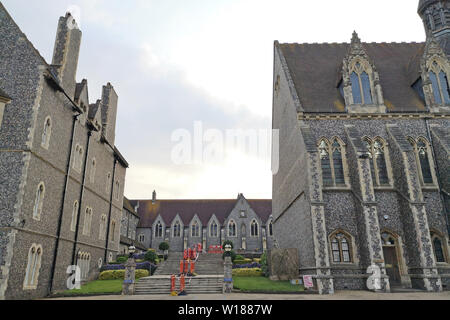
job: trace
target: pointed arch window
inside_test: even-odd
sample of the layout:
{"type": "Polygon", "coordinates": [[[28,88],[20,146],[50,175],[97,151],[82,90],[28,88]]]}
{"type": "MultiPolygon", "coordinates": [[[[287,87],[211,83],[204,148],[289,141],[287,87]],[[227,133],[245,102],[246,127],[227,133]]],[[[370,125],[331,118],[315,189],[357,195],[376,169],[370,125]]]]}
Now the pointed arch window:
{"type": "Polygon", "coordinates": [[[194,222],[191,227],[191,237],[200,237],[200,228],[198,222],[194,222]]]}
{"type": "Polygon", "coordinates": [[[434,184],[434,180],[431,160],[432,162],[431,152],[429,144],[427,140],[421,137],[417,141],[412,138],[408,139],[413,147],[415,151],[416,155],[416,160],[417,166],[419,170],[420,179],[423,185],[430,185],[434,184]]]}
{"type": "Polygon", "coordinates": [[[232,220],[231,220],[228,225],[228,236],[231,237],[236,237],[236,223],[232,220]]]}
{"type": "Polygon", "coordinates": [[[364,66],[359,62],[357,62],[354,67],[352,72],[350,75],[350,79],[352,88],[353,104],[373,104],[372,91],[371,87],[371,83],[369,75],[366,71],[364,66]]]}
{"type": "Polygon", "coordinates": [[[45,192],[45,188],[44,183],[40,183],[37,189],[35,199],[35,203],[33,209],[33,219],[40,221],[41,217],[42,210],[45,192]]]}
{"type": "Polygon", "coordinates": [[[78,216],[78,212],[79,208],[78,201],[75,201],[73,207],[71,223],[71,231],[75,232],[76,230],[76,225],[78,216]]]}
{"type": "Polygon", "coordinates": [[[100,223],[99,232],[99,239],[102,240],[106,240],[106,233],[105,231],[106,227],[107,219],[106,215],[102,215],[100,223]]]}
{"type": "Polygon", "coordinates": [[[91,230],[92,218],[92,209],[88,207],[87,207],[85,211],[85,217],[84,221],[83,234],[86,235],[90,235],[91,230]]]}
{"type": "Polygon", "coordinates": [[[42,255],[43,251],[42,250],[42,246],[40,245],[33,244],[29,250],[28,256],[28,260],[25,277],[23,287],[26,290],[32,290],[37,288],[40,268],[41,266],[42,255]]]}
{"type": "Polygon", "coordinates": [[[434,232],[431,232],[431,237],[433,249],[436,260],[436,262],[440,263],[444,263],[448,262],[447,260],[447,256],[445,250],[445,241],[441,236],[434,232]]]}
{"type": "Polygon", "coordinates": [[[450,90],[448,78],[447,74],[442,67],[436,60],[431,65],[429,72],[429,77],[431,82],[434,99],[436,104],[443,105],[450,105],[450,90]]]}
{"type": "Polygon", "coordinates": [[[52,125],[51,118],[49,117],[47,117],[44,123],[44,128],[42,136],[42,140],[41,144],[43,148],[48,149],[49,147],[50,140],[52,129],[52,125]]]}
{"type": "Polygon", "coordinates": [[[114,220],[112,220],[111,225],[111,241],[114,242],[116,237],[115,233],[116,229],[116,221],[114,220]]]}
{"type": "Polygon", "coordinates": [[[162,238],[163,236],[163,227],[161,223],[159,222],[158,222],[155,227],[155,238],[162,238]]]}
{"type": "Polygon", "coordinates": [[[366,137],[364,140],[366,144],[370,161],[371,172],[373,181],[374,184],[380,186],[386,185],[390,185],[390,182],[387,168],[386,155],[386,151],[387,151],[385,142],[379,138],[372,140],[366,137]]]}
{"type": "Polygon", "coordinates": [[[210,236],[213,237],[218,237],[218,226],[216,222],[214,221],[213,221],[210,226],[210,236]]]}
{"type": "Polygon", "coordinates": [[[253,237],[257,237],[259,234],[259,226],[256,220],[253,220],[251,224],[251,236],[253,237]]]}
{"type": "Polygon", "coordinates": [[[138,237],[138,241],[141,243],[144,243],[145,241],[145,235],[144,234],[140,234],[138,237]]]}
{"type": "Polygon", "coordinates": [[[273,236],[273,223],[274,222],[270,221],[269,226],[269,236],[273,236]]]}
{"type": "Polygon", "coordinates": [[[181,237],[181,225],[179,221],[176,221],[176,222],[173,227],[173,237],[181,237]]]}
{"type": "Polygon", "coordinates": [[[323,184],[325,187],[330,186],[341,186],[346,185],[345,175],[344,170],[343,147],[336,137],[331,145],[327,140],[323,139],[319,142],[319,152],[321,163],[322,174],[323,184]]]}
{"type": "Polygon", "coordinates": [[[90,182],[93,184],[95,181],[96,165],[96,160],[95,157],[92,161],[91,165],[90,178],[90,182]]]}
{"type": "Polygon", "coordinates": [[[352,263],[352,254],[351,241],[350,237],[340,232],[335,234],[330,237],[333,261],[335,263],[352,263]]]}

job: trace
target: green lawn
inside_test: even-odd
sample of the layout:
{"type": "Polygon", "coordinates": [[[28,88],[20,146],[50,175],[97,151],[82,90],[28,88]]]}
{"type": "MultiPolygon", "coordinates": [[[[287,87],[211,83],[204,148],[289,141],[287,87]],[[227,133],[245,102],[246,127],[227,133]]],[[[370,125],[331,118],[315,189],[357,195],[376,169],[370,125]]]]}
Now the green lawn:
{"type": "Polygon", "coordinates": [[[273,292],[288,293],[300,292],[304,291],[304,287],[300,285],[293,285],[288,281],[272,281],[268,278],[264,277],[233,277],[234,288],[239,290],[243,292],[260,292],[275,293],[273,292]]]}
{"type": "Polygon", "coordinates": [[[116,294],[121,293],[122,289],[123,279],[119,279],[115,280],[99,280],[90,282],[84,285],[78,290],[68,290],[61,293],[64,295],[84,295],[107,294],[116,294]]]}

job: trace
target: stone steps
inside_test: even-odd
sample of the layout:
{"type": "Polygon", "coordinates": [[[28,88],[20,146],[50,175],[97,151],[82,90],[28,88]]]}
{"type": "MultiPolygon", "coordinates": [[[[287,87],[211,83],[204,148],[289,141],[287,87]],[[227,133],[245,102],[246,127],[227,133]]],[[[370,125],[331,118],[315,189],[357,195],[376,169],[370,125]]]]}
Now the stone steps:
{"type": "MultiPolygon", "coordinates": [[[[186,279],[185,290],[188,293],[201,293],[205,294],[210,293],[222,293],[223,289],[223,276],[199,276],[186,279]]],[[[170,294],[171,284],[171,276],[152,276],[154,277],[141,278],[136,285],[135,294],[140,295],[163,294],[170,294]]],[[[176,290],[179,291],[179,281],[177,278],[176,285],[176,290]]]]}

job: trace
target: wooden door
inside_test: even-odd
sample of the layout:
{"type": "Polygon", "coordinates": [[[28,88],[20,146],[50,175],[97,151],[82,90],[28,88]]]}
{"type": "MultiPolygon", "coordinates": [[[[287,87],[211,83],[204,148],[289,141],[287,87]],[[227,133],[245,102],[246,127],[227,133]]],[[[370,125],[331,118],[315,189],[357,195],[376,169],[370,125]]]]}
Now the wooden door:
{"type": "Polygon", "coordinates": [[[390,281],[391,286],[399,286],[401,285],[401,281],[399,268],[398,259],[395,246],[385,246],[384,245],[383,250],[385,261],[386,271],[390,281]]]}

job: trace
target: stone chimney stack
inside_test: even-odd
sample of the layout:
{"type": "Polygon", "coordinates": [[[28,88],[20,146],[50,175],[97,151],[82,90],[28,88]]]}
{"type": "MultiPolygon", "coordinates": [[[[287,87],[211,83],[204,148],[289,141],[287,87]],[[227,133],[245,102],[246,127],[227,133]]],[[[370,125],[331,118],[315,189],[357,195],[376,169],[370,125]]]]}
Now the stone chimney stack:
{"type": "Polygon", "coordinates": [[[152,200],[152,204],[155,204],[156,202],[156,195],[157,197],[156,191],[153,191],[152,200]]]}
{"type": "Polygon", "coordinates": [[[54,66],[60,81],[61,86],[63,87],[69,96],[73,99],[75,95],[76,81],[76,74],[81,43],[82,33],[79,29],[78,26],[69,11],[64,17],[60,17],[58,25],[52,61],[52,65],[54,66]]]}
{"type": "Polygon", "coordinates": [[[106,139],[110,144],[114,146],[115,142],[115,131],[117,111],[118,100],[118,96],[115,91],[112,85],[109,83],[105,86],[103,86],[102,96],[101,103],[102,127],[102,132],[106,139]]]}

